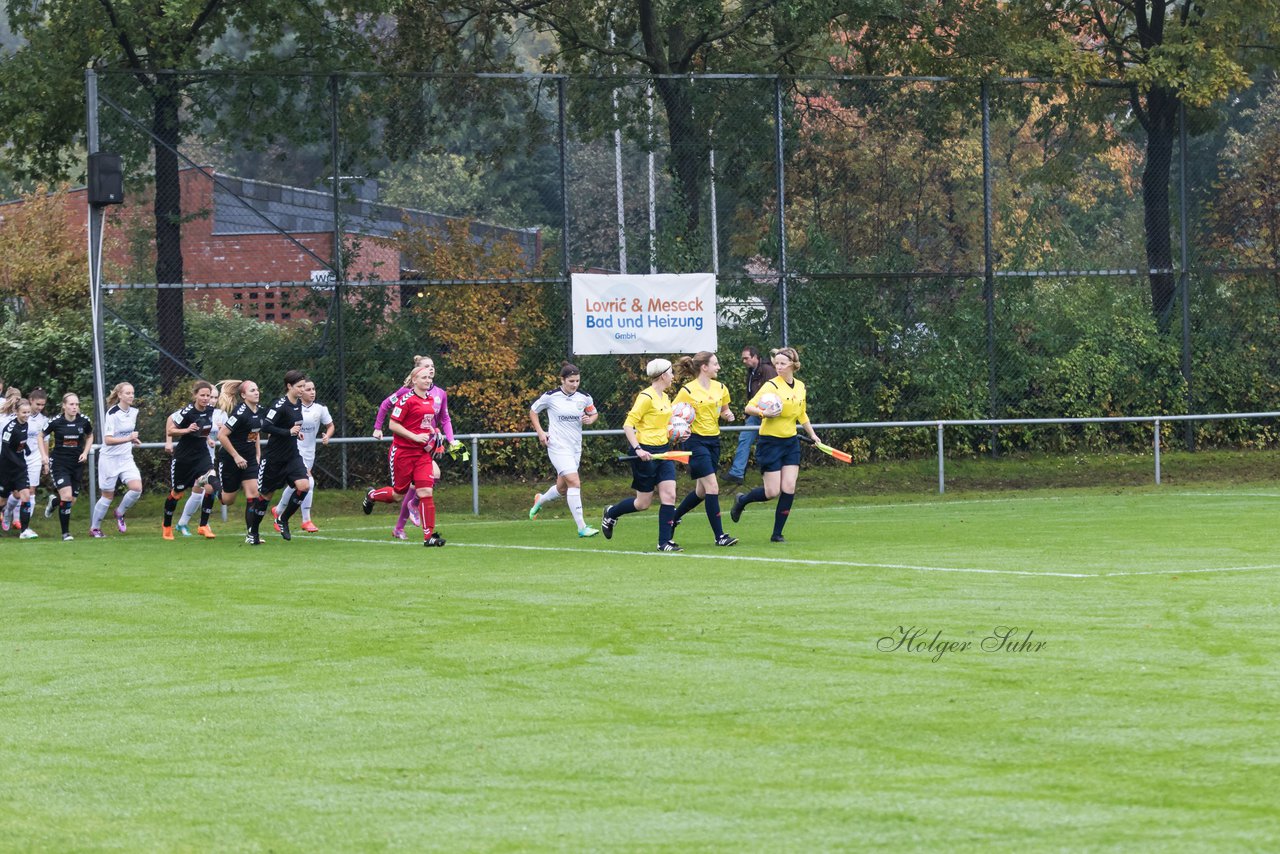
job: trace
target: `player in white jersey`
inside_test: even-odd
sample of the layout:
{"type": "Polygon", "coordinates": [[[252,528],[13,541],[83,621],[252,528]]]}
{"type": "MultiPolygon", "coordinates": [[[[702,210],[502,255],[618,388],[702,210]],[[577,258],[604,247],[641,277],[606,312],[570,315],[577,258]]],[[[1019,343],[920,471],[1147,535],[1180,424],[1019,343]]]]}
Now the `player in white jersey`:
{"type": "MultiPolygon", "coordinates": [[[[298,448],[307,470],[310,486],[301,506],[302,521],[301,530],[308,532],[319,532],[311,518],[312,497],[315,491],[315,481],[313,471],[317,448],[317,440],[326,446],[335,429],[333,418],[325,405],[316,403],[316,389],[314,381],[307,380],[301,392],[301,399],[303,419],[298,437],[298,448]]],[[[282,491],[280,501],[272,509],[273,520],[283,513],[289,499],[293,494],[293,489],[290,485],[282,491]]]]}
{"type": "Polygon", "coordinates": [[[564,362],[560,371],[561,387],[542,394],[530,408],[530,419],[542,445],[547,448],[548,456],[557,473],[556,484],[543,493],[536,493],[529,514],[530,520],[537,516],[543,505],[564,495],[581,538],[597,535],[598,530],[586,525],[583,517],[579,469],[582,447],[582,428],[595,422],[600,417],[591,397],[580,390],[581,376],[577,366],[564,362]],[[547,411],[548,427],[544,432],[539,414],[547,411]]]}
{"type": "Polygon", "coordinates": [[[141,444],[136,427],[138,411],[134,406],[135,392],[131,383],[119,383],[110,392],[106,401],[108,408],[103,424],[103,445],[98,457],[98,482],[100,497],[92,510],[90,534],[92,538],[104,538],[101,527],[114,496],[118,484],[123,481],[128,489],[114,515],[119,533],[127,532],[125,514],[142,495],[141,475],[132,455],[133,446],[141,444]]]}

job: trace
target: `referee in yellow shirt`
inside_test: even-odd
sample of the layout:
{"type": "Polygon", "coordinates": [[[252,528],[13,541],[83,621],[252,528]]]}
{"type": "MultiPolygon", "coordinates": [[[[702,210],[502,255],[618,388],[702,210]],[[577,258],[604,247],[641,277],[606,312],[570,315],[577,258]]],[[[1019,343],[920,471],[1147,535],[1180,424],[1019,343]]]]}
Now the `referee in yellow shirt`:
{"type": "Polygon", "coordinates": [[[797,425],[802,426],[816,444],[819,440],[807,416],[805,384],[794,377],[801,364],[795,349],[788,347],[772,350],[772,362],[779,376],[764,383],[746,406],[744,412],[763,418],[755,458],[763,474],[763,485],[736,497],[730,514],[733,521],[738,522],[745,507],[751,503],[778,500],[771,542],[784,543],[783,531],[794,500],[801,456],[797,425]],[[778,396],[782,404],[781,411],[776,413],[765,412],[758,406],[762,396],[771,393],[778,396]]]}
{"type": "Polygon", "coordinates": [[[651,505],[656,490],[660,500],[657,550],[661,552],[679,552],[683,549],[671,539],[674,528],[676,467],[672,460],[654,460],[651,454],[669,451],[668,428],[673,404],[665,392],[675,382],[671,361],[659,358],[649,362],[645,370],[652,383],[638,394],[624,422],[623,430],[632,453],[638,457],[632,464],[634,498],[627,498],[605,508],[600,531],[610,540],[619,517],[627,514],[645,510],[651,505]]]}
{"type": "Polygon", "coordinates": [[[684,516],[705,501],[705,511],[713,532],[715,545],[723,547],[733,546],[738,540],[723,530],[718,483],[716,473],[721,457],[721,440],[720,419],[731,423],[734,419],[728,389],[716,379],[720,366],[717,355],[708,351],[701,351],[692,356],[682,357],[677,363],[677,372],[682,385],[675,398],[675,404],[686,403],[693,407],[695,414],[690,436],[682,446],[691,453],[688,465],[690,475],[695,481],[694,489],[687,493],[675,513],[674,525],[679,525],[684,516]]]}

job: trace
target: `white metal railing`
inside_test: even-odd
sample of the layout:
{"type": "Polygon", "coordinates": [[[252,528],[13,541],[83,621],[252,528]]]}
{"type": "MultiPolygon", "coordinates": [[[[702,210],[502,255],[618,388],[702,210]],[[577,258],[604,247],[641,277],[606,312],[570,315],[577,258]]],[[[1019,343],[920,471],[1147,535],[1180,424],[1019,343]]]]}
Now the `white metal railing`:
{"type": "MultiPolygon", "coordinates": [[[[1250,412],[1200,415],[1125,416],[1109,417],[929,420],[826,423],[814,424],[814,430],[885,429],[917,428],[935,430],[938,467],[938,493],[945,493],[945,431],[947,427],[990,426],[1146,423],[1152,424],[1152,445],[1154,456],[1154,483],[1161,484],[1161,454],[1160,431],[1162,423],[1171,422],[1235,420],[1280,418],[1280,412],[1250,412]]],[[[527,432],[456,434],[456,439],[470,441],[472,501],[473,513],[479,515],[479,465],[481,441],[536,438],[537,433],[527,432]]],[[[91,503],[97,499],[96,461],[100,446],[95,446],[89,460],[89,486],[91,503]]],[[[390,442],[390,436],[380,440],[367,436],[330,439],[328,445],[363,444],[390,442]]],[[[621,429],[583,431],[583,439],[624,435],[621,429]]],[[[732,425],[721,428],[726,434],[759,429],[740,425],[732,425]]],[[[165,444],[156,442],[136,446],[145,449],[161,449],[165,444]]]]}

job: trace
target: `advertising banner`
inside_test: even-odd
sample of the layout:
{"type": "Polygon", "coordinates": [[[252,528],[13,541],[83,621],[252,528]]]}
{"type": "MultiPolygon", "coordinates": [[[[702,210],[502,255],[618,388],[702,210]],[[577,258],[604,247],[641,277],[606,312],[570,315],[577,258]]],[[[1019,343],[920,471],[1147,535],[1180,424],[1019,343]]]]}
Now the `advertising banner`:
{"type": "Polygon", "coordinates": [[[610,354],[658,354],[691,353],[703,350],[715,352],[717,343],[715,275],[710,273],[634,275],[573,273],[571,279],[573,330],[573,353],[581,355],[610,354]]]}

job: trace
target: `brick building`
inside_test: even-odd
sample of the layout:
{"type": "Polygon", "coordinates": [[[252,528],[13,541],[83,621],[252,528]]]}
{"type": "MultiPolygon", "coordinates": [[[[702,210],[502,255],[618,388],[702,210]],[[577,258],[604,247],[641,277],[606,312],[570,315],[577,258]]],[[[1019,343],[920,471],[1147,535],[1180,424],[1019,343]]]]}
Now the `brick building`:
{"type": "MultiPolygon", "coordinates": [[[[333,195],[330,191],[305,189],[188,168],[181,171],[183,276],[186,289],[185,303],[198,307],[211,299],[236,308],[245,315],[266,321],[281,322],[299,318],[298,303],[310,284],[328,282],[334,241],[333,195]]],[[[423,211],[380,204],[375,181],[355,179],[345,186],[339,209],[344,244],[352,254],[346,274],[347,281],[399,281],[408,269],[398,250],[385,240],[408,225],[427,226],[447,224],[450,218],[423,211]]],[[[143,190],[126,193],[126,204],[109,208],[104,240],[103,286],[155,281],[151,188],[143,190]]],[[[479,242],[513,238],[532,266],[541,253],[541,234],[536,228],[516,229],[473,222],[472,239],[479,242]]],[[[85,188],[79,187],[68,193],[67,217],[73,226],[83,231],[87,217],[85,188]]]]}

